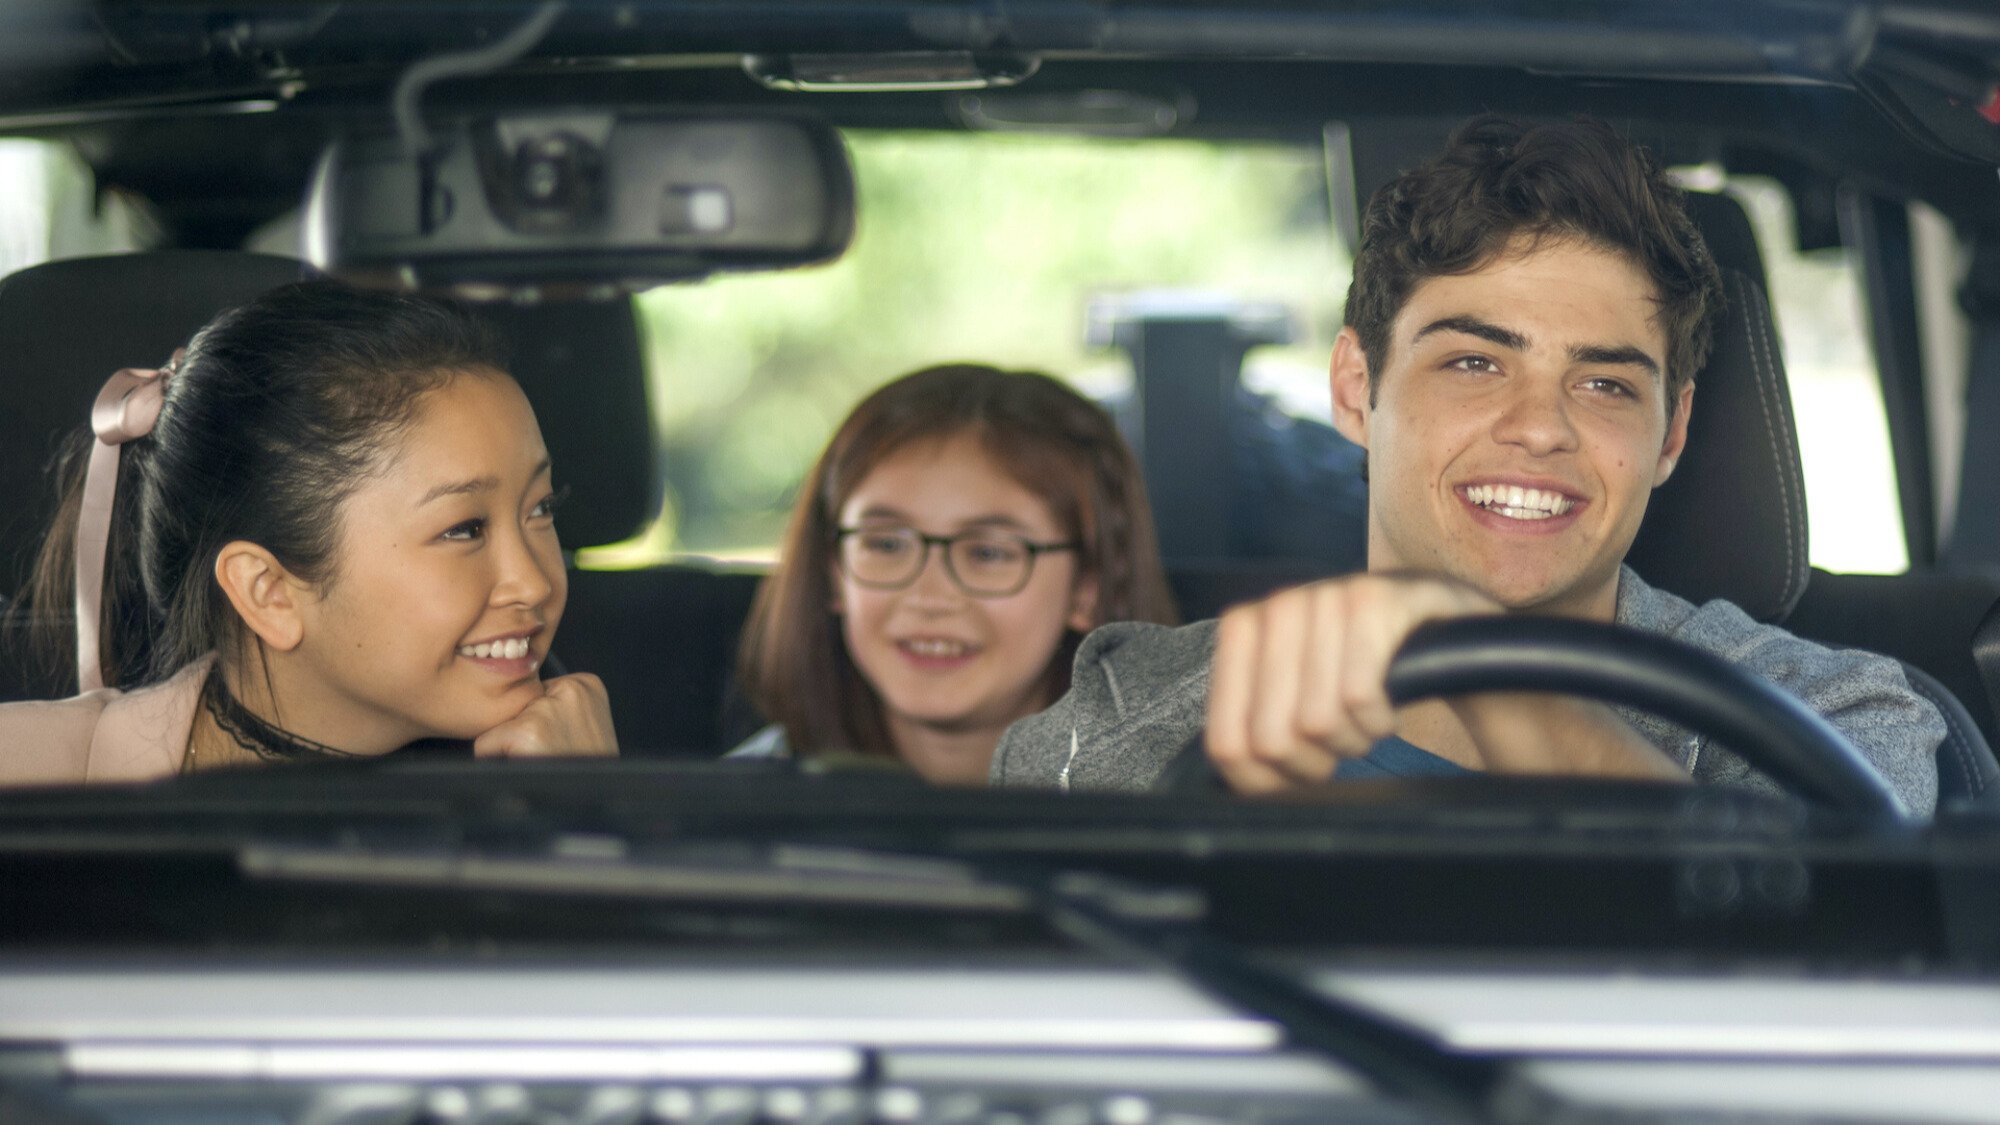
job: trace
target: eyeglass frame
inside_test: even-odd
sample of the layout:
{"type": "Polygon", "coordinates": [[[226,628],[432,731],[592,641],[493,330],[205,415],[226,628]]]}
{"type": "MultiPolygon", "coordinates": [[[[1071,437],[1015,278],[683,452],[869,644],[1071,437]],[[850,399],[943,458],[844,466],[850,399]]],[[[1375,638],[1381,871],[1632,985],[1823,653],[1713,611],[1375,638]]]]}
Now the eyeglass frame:
{"type": "Polygon", "coordinates": [[[986,599],[997,599],[1015,596],[1025,589],[1032,579],[1036,563],[1041,555],[1082,549],[1079,541],[1040,543],[1011,532],[977,529],[948,536],[933,536],[907,525],[879,525],[875,526],[843,526],[835,528],[834,557],[836,566],[850,579],[867,589],[889,591],[905,589],[915,584],[928,566],[932,547],[941,547],[945,572],[954,585],[968,596],[986,599]],[[1011,589],[1002,592],[975,590],[960,577],[952,560],[952,546],[960,541],[981,537],[1004,537],[1019,543],[1027,552],[1027,562],[1019,582],[1011,589]],[[850,536],[870,532],[906,534],[914,537],[921,549],[920,559],[905,579],[891,584],[862,579],[850,570],[844,557],[843,544],[850,536]]]}

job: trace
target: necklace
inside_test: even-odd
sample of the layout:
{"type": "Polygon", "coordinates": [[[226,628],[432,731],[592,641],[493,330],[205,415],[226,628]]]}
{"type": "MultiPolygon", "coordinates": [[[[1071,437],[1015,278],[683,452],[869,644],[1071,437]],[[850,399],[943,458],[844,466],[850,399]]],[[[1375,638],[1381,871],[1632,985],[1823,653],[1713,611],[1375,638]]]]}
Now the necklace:
{"type": "Polygon", "coordinates": [[[209,675],[203,691],[203,703],[219,729],[230,737],[238,746],[264,761],[346,760],[365,757],[299,736],[268,723],[245,707],[229,692],[218,669],[209,675]]]}

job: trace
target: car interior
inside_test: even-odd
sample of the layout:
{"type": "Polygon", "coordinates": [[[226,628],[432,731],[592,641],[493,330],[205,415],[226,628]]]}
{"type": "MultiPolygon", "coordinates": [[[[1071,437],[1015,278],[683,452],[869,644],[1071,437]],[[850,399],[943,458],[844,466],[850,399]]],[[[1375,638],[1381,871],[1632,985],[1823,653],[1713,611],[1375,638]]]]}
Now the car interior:
{"type": "MultiPolygon", "coordinates": [[[[1741,208],[1724,195],[1691,193],[1690,205],[1726,273],[1729,304],[1712,359],[1697,380],[1704,394],[1683,471],[1657,493],[1630,563],[1651,581],[1696,601],[1725,597],[1762,621],[1792,622],[1805,592],[1818,579],[1805,564],[1806,521],[1797,448],[1759,260],[1741,208]],[[1719,514],[1708,498],[1725,492],[1737,505],[1719,514]],[[1717,537],[1748,549],[1713,551],[1717,537]]],[[[214,313],[270,287],[314,272],[302,261],[226,251],[163,251],[52,263],[0,280],[0,327],[22,343],[12,362],[44,376],[33,385],[49,399],[9,415],[18,432],[6,442],[24,491],[33,491],[50,441],[108,364],[132,365],[132,357],[169,351],[214,313]],[[63,325],[64,311],[106,300],[147,310],[79,346],[63,325]],[[144,301],[156,292],[173,292],[174,303],[144,301]]],[[[625,736],[638,750],[692,753],[723,746],[734,643],[759,574],[683,566],[572,574],[573,600],[557,655],[564,667],[603,670],[625,736]],[[661,636],[689,639],[670,646],[648,642],[661,636]]],[[[637,336],[623,303],[598,301],[572,305],[490,306],[488,310],[513,344],[514,371],[535,402],[557,464],[581,466],[593,503],[563,527],[579,546],[622,538],[645,518],[652,483],[637,336]],[[590,394],[575,394],[563,378],[583,364],[594,373],[590,394]]],[[[2000,774],[1983,732],[1959,698],[1980,699],[1984,689],[1971,650],[1916,653],[1908,638],[1866,632],[1866,624],[1910,620],[1893,602],[1935,606],[1938,580],[1878,581],[1877,612],[1851,618],[1845,635],[1803,626],[1801,632],[1900,655],[1913,684],[1945,712],[1951,734],[1938,752],[1942,793],[1951,798],[1979,798],[2000,774]]],[[[1212,562],[1171,571],[1178,601],[1192,620],[1314,572],[1281,573],[1262,563],[1233,567],[1212,562]]],[[[12,698],[52,697],[59,689],[17,667],[12,698]]],[[[2000,583],[1957,576],[1973,603],[2000,603],[2000,583]]],[[[12,545],[15,557],[32,557],[34,520],[16,518],[30,538],[12,545]]]]}
{"type": "Polygon", "coordinates": [[[2000,17],[1985,0],[1701,0],[1552,4],[1537,0],[403,0],[40,0],[0,7],[0,173],[16,141],[73,162],[85,222],[136,215],[116,247],[16,238],[1,207],[0,379],[0,702],[69,696],[75,673],[34,662],[20,589],[56,500],[47,465],[114,370],[157,365],[213,314],[287,281],[323,274],[465,298],[502,334],[571,497],[559,520],[571,591],[548,668],[601,676],[619,729],[621,761],[507,763],[400,754],[351,768],[215,770],[159,783],[10,790],[0,813],[0,1122],[72,1125],[1302,1125],[1314,1121],[1989,1121],[2000,1098],[2000,758],[2000,17]],[[1886,789],[1790,786],[1792,796],[1581,778],[1416,779],[1332,785],[1287,800],[1226,800],[1202,783],[1146,795],[925,786],[901,770],[712,760],[762,723],[737,686],[736,645],[797,475],[856,397],[918,357],[1045,363],[1107,406],[1139,454],[1182,619],[1363,564],[1361,453],[1324,422],[1322,373],[1364,201],[1476,112],[1543,122],[1588,113],[1646,146],[1675,177],[1722,273],[1726,302],[1677,473],[1654,496],[1628,563],[1649,582],[1695,602],[1721,597],[1812,640],[1889,654],[1946,718],[1935,820],[1904,818],[1886,789]],[[905,252],[967,261],[898,278],[837,272],[895,237],[905,252]],[[719,517],[721,429],[749,436],[743,519],[719,517]],[[1206,267],[1246,200],[1283,207],[1230,269],[1206,267]],[[835,327],[866,337],[886,307],[925,350],[836,349],[835,327]],[[1121,271],[1072,253],[1083,242],[1118,260],[1138,226],[1160,253],[1121,271]],[[1854,565],[1820,549],[1837,536],[1887,548],[1854,565]],[[1018,295],[1058,312],[1018,324],[992,311],[1018,295]],[[1823,407],[1835,383],[1869,400],[1866,418],[1823,407]],[[982,355],[1028,333],[1065,336],[1061,347],[982,355]],[[1873,488],[1879,521],[1842,519],[1873,488]],[[684,346],[711,330],[742,352],[684,346]],[[1282,173],[1299,191],[1243,191],[1282,173]]]}
{"type": "MultiPolygon", "coordinates": [[[[1629,562],[1649,581],[1697,602],[1720,596],[1812,639],[1886,653],[1902,661],[1914,685],[1944,710],[1952,733],[1939,751],[1942,792],[1949,800],[1981,797],[2000,773],[1992,751],[2000,605],[2000,570],[1929,565],[1898,575],[1840,575],[1811,570],[1800,458],[1762,257],[1742,206],[1725,193],[1689,191],[1689,207],[1725,274],[1728,304],[1714,354],[1697,381],[1701,391],[1682,468],[1656,495],[1629,562]]],[[[18,588],[54,501],[43,471],[68,420],[80,416],[104,370],[158,361],[213,313],[278,283],[317,272],[301,259],[215,247],[174,248],[47,263],[0,280],[0,327],[16,345],[0,364],[12,400],[0,439],[0,479],[29,501],[0,526],[0,588],[18,588]]],[[[712,757],[757,722],[733,688],[734,647],[759,571],[690,561],[626,569],[573,571],[571,605],[555,655],[562,668],[595,671],[605,679],[629,753],[712,757]]],[[[629,297],[486,302],[480,306],[510,340],[515,372],[534,403],[558,465],[582,486],[584,499],[563,516],[566,546],[587,547],[626,539],[659,508],[659,482],[640,335],[629,297]]],[[[1173,586],[1185,619],[1197,620],[1284,584],[1337,572],[1360,553],[1353,539],[1322,556],[1247,557],[1216,532],[1232,519],[1226,494],[1185,478],[1203,448],[1225,449],[1227,408],[1245,351],[1240,316],[1191,317],[1168,312],[1177,347],[1135,348],[1134,413],[1173,438],[1175,454],[1146,460],[1173,586]]],[[[66,693],[65,674],[27,666],[19,646],[10,644],[0,698],[50,698],[66,693]]],[[[1357,153],[1426,135],[1405,120],[1348,118],[1357,153]]],[[[23,629],[23,614],[10,613],[5,628],[23,629]]],[[[1424,123],[1440,137],[1448,120],[1424,123]]],[[[1354,205],[1368,185],[1356,180],[1354,205]]]]}

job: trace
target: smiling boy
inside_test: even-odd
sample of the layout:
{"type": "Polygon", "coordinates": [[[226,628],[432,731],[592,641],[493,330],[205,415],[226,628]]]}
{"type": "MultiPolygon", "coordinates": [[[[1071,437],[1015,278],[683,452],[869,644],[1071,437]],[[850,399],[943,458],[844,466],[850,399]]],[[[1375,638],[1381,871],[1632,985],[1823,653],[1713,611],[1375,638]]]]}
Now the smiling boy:
{"type": "Polygon", "coordinates": [[[1720,601],[1698,607],[1649,586],[1623,565],[1652,493],[1676,468],[1721,297],[1717,272],[1675,189],[1643,154],[1598,122],[1530,128],[1487,117],[1462,127],[1439,158],[1393,181],[1371,200],[1331,372],[1335,427],[1368,452],[1368,572],[1291,589],[1182,630],[1116,624],[1094,633],[1079,651],[1072,689],[1055,707],[1012,728],[994,756],[993,782],[1083,788],[1149,788],[1180,749],[1203,736],[1211,762],[1236,791],[1260,793],[1340,778],[1487,771],[1692,779],[1777,788],[1736,756],[1656,719],[1578,698],[1496,693],[1393,707],[1383,686],[1389,662],[1412,629],[1428,621],[1480,614],[1540,614],[1630,625],[1721,654],[1799,696],[1855,742],[1911,810],[1927,814],[1936,801],[1935,750],[1945,734],[1942,720],[1886,658],[1813,646],[1720,601]]]}

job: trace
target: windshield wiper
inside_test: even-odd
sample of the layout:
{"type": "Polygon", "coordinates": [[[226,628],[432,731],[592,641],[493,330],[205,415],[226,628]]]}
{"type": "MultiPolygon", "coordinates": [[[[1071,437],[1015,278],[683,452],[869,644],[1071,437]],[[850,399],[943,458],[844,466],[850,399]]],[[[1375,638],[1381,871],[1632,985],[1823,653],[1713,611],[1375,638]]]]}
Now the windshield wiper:
{"type": "Polygon", "coordinates": [[[1214,935],[1190,918],[1131,906],[1146,901],[1129,884],[1096,876],[1071,874],[1051,879],[1042,907],[1045,918],[1061,932],[1101,953],[1162,968],[1230,1005],[1278,1025],[1290,1046],[1326,1057],[1362,1076],[1385,1096],[1410,1102],[1451,1121],[1491,1120],[1491,1100],[1502,1074],[1502,1063],[1453,1054],[1424,1033],[1376,1011],[1329,996],[1302,983],[1296,975],[1272,969],[1250,953],[1214,935]]]}
{"type": "Polygon", "coordinates": [[[822,905],[1036,918],[1083,947],[1108,959],[1163,970],[1230,1006],[1274,1023],[1295,1049],[1318,1054],[1361,1076],[1383,1094],[1455,1121],[1486,1121],[1502,1064],[1453,1054],[1423,1033],[1371,1010],[1323,994],[1206,930],[1206,898],[1194,889],[1154,886],[1095,873],[979,865],[955,859],[782,843],[759,846],[698,844],[654,854],[634,854],[614,836],[561,837],[546,853],[495,855],[455,850],[411,851],[253,844],[237,851],[238,866],[245,876],[261,880],[614,897],[650,902],[822,905]]]}

